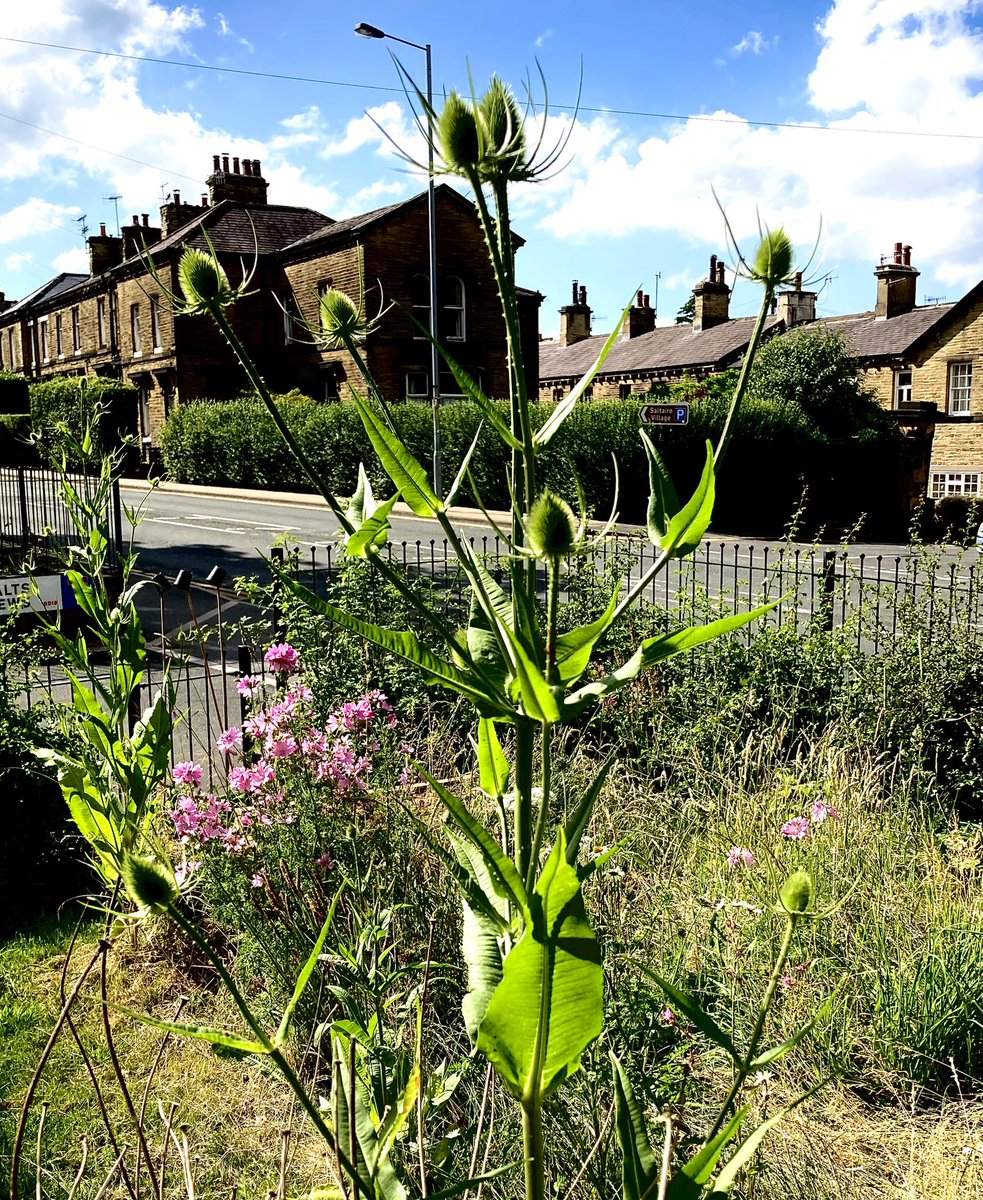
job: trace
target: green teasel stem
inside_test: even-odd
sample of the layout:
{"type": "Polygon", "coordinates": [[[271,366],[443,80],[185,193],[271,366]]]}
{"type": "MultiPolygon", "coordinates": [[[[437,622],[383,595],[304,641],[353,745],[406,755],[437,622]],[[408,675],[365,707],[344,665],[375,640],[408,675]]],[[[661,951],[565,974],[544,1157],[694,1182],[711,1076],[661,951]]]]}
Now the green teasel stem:
{"type": "Polygon", "coordinates": [[[746,391],[755,355],[762,336],[765,322],[770,311],[773,297],[773,289],[766,287],[757,319],[742,364],[740,373],[714,455],[714,465],[718,472],[732,434],[732,428],[741,407],[746,391]]]}
{"type": "Polygon", "coordinates": [[[545,722],[542,727],[541,757],[542,765],[542,796],[536,822],[532,848],[525,881],[527,892],[531,892],[534,887],[549,818],[552,769],[552,738],[553,726],[545,722]]]}
{"type": "Polygon", "coordinates": [[[516,868],[522,880],[528,879],[532,855],[532,791],[534,784],[534,758],[535,724],[531,718],[520,714],[515,721],[515,813],[514,853],[516,868]]]}
{"type": "Polygon", "coordinates": [[[541,1099],[538,1095],[528,1101],[522,1100],[522,1119],[524,1164],[525,1200],[546,1200],[545,1178],[545,1150],[543,1128],[541,1099]]]}
{"type": "Polygon", "coordinates": [[[721,1108],[714,1126],[707,1140],[712,1140],[724,1125],[730,1110],[748,1076],[759,1046],[767,1017],[791,950],[798,914],[789,914],[777,956],[767,985],[762,997],[754,1026],[743,1061],[737,1070],[733,1084],[721,1108]]]}

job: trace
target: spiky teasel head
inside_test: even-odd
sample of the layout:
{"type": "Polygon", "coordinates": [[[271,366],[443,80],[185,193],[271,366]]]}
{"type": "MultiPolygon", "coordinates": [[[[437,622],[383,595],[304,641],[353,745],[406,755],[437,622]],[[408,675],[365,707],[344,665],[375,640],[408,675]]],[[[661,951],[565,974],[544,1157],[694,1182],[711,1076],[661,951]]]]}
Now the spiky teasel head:
{"type": "Polygon", "coordinates": [[[799,869],[787,877],[779,892],[779,906],[777,911],[793,916],[799,916],[807,914],[812,911],[814,896],[814,884],[811,875],[806,871],[799,869]]]}
{"type": "Polygon", "coordinates": [[[782,227],[772,230],[766,230],[761,238],[750,272],[751,278],[760,283],[769,291],[773,291],[778,287],[794,280],[794,252],[791,240],[782,227]]]}
{"type": "Polygon", "coordinates": [[[583,536],[583,524],[578,521],[570,505],[561,497],[547,489],[536,498],[526,518],[526,535],[528,549],[536,559],[555,562],[574,553],[583,536]]]}
{"type": "Polygon", "coordinates": [[[474,108],[455,91],[451,91],[447,98],[436,122],[434,137],[435,146],[448,172],[469,177],[480,174],[482,151],[474,108]]]}
{"type": "Polygon", "coordinates": [[[331,349],[340,349],[363,343],[378,326],[378,318],[368,319],[361,304],[357,304],[345,293],[333,288],[328,288],[319,296],[319,328],[309,330],[316,341],[331,349]]]}
{"type": "Polygon", "coordinates": [[[151,858],[127,854],[123,862],[121,872],[123,882],[127,892],[133,901],[140,907],[156,912],[165,912],[178,897],[179,891],[176,881],[168,868],[151,858]]]}
{"type": "Polygon", "coordinates": [[[478,103],[478,115],[484,146],[483,175],[490,183],[495,175],[514,182],[531,179],[531,167],[526,158],[526,136],[523,116],[513,93],[498,76],[493,76],[488,89],[478,103]]]}
{"type": "Polygon", "coordinates": [[[178,280],[184,300],[183,311],[191,313],[205,313],[228,307],[235,300],[235,292],[230,283],[227,274],[215,256],[190,245],[182,253],[178,266],[178,280]]]}

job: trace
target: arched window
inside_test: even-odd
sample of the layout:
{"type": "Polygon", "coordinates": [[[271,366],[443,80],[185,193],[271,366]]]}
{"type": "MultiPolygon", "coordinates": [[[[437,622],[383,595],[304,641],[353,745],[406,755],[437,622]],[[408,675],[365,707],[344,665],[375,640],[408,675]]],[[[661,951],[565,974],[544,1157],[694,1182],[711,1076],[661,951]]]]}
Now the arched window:
{"type": "Polygon", "coordinates": [[[465,290],[463,282],[459,277],[451,275],[445,278],[443,289],[442,320],[442,335],[449,341],[464,341],[466,337],[466,319],[465,290]]]}

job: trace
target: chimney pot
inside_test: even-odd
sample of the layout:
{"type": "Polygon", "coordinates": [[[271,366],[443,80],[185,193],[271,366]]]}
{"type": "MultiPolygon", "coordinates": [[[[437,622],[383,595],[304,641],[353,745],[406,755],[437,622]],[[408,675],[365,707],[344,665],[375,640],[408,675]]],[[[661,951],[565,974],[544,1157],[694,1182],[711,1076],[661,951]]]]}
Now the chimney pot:
{"type": "Polygon", "coordinates": [[[650,295],[645,293],[643,301],[644,308],[651,308],[650,299],[650,295]]]}
{"type": "Polygon", "coordinates": [[[233,157],[233,174],[238,175],[240,174],[240,161],[238,157],[233,157]]]}
{"type": "Polygon", "coordinates": [[[906,244],[903,248],[903,265],[907,266],[911,266],[911,255],[912,247],[906,244]]]}
{"type": "Polygon", "coordinates": [[[149,227],[149,214],[142,214],[142,223],[144,227],[149,227]]]}
{"type": "Polygon", "coordinates": [[[181,196],[179,190],[175,189],[173,193],[173,202],[176,206],[180,207],[182,202],[181,201],[181,196]]]}
{"type": "Polygon", "coordinates": [[[132,218],[132,223],[135,227],[139,225],[139,220],[137,215],[133,213],[132,218]]]}
{"type": "Polygon", "coordinates": [[[582,306],[587,304],[587,289],[585,285],[581,285],[579,291],[579,302],[582,306]]]}
{"type": "Polygon", "coordinates": [[[213,156],[213,170],[217,173],[220,169],[220,158],[217,154],[213,156]]]}
{"type": "Polygon", "coordinates": [[[100,236],[105,237],[106,235],[106,227],[104,223],[100,223],[100,236]]]}
{"type": "Polygon", "coordinates": [[[636,295],[636,304],[639,308],[643,307],[643,293],[640,289],[636,295]]]}
{"type": "Polygon", "coordinates": [[[578,298],[578,280],[574,279],[572,282],[571,304],[577,304],[578,298]]]}
{"type": "Polygon", "coordinates": [[[717,273],[716,282],[720,285],[724,285],[725,281],[725,265],[723,261],[719,261],[717,264],[717,273]]]}
{"type": "Polygon", "coordinates": [[[711,254],[709,262],[709,273],[708,277],[712,283],[716,280],[716,273],[717,255],[711,254]]]}
{"type": "Polygon", "coordinates": [[[250,177],[252,176],[252,161],[249,159],[244,159],[242,164],[243,168],[243,172],[245,176],[250,177]]]}
{"type": "Polygon", "coordinates": [[[201,199],[201,205],[204,207],[208,207],[208,197],[206,194],[202,194],[201,199]]]}
{"type": "Polygon", "coordinates": [[[229,161],[229,155],[222,155],[222,169],[224,173],[228,174],[230,170],[229,161]]]}
{"type": "Polygon", "coordinates": [[[261,176],[261,164],[259,159],[252,160],[253,168],[253,174],[257,177],[261,176]]]}
{"type": "Polygon", "coordinates": [[[798,292],[802,290],[802,272],[796,272],[795,277],[795,288],[798,292]]]}
{"type": "Polygon", "coordinates": [[[896,242],[894,249],[894,262],[899,265],[902,264],[902,242],[896,242]]]}

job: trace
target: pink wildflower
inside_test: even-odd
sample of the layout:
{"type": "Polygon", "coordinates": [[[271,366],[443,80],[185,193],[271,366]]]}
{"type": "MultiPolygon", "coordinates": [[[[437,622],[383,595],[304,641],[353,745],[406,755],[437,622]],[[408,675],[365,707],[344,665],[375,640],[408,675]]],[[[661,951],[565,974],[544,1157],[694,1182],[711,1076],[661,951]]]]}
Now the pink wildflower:
{"type": "Polygon", "coordinates": [[[782,826],[780,831],[783,836],[791,840],[802,840],[809,836],[810,828],[810,823],[808,818],[804,817],[796,817],[789,820],[782,826]]]}
{"type": "Polygon", "coordinates": [[[258,872],[251,877],[250,883],[253,888],[261,888],[264,882],[261,874],[258,872]]]}
{"type": "Polygon", "coordinates": [[[299,655],[296,649],[288,643],[280,643],[272,646],[268,649],[264,657],[264,662],[273,672],[290,674],[297,670],[299,663],[299,655]]]}
{"type": "Polygon", "coordinates": [[[241,729],[237,727],[231,727],[221,733],[218,739],[217,744],[219,751],[226,755],[230,755],[236,751],[241,751],[243,747],[243,737],[241,729]]]}
{"type": "Polygon", "coordinates": [[[177,784],[189,784],[196,787],[200,784],[202,777],[202,767],[194,762],[189,761],[177,763],[172,770],[172,777],[177,784]]]}
{"type": "Polygon", "coordinates": [[[728,852],[727,858],[728,864],[731,869],[741,866],[748,868],[752,868],[755,864],[755,855],[748,849],[743,847],[735,846],[728,852]]]}
{"type": "Polygon", "coordinates": [[[836,808],[821,801],[816,801],[811,808],[811,816],[813,823],[820,824],[828,819],[835,820],[840,820],[840,813],[836,808]]]}
{"type": "Polygon", "coordinates": [[[291,735],[286,735],[278,738],[268,740],[266,748],[266,752],[275,758],[287,758],[298,752],[298,744],[295,738],[291,735]]]}
{"type": "Polygon", "coordinates": [[[324,870],[333,870],[337,865],[330,852],[326,850],[316,861],[317,866],[324,870]]]}
{"type": "Polygon", "coordinates": [[[230,788],[235,791],[244,793],[249,790],[249,785],[252,778],[252,774],[251,769],[243,765],[238,765],[233,768],[229,774],[228,783],[230,788]]]}
{"type": "Polygon", "coordinates": [[[790,988],[794,986],[794,979],[788,974],[786,974],[781,977],[780,982],[781,986],[785,988],[790,988]]]}
{"type": "Polygon", "coordinates": [[[667,1007],[660,1015],[663,1023],[668,1026],[678,1026],[678,1017],[672,1009],[667,1007]]]}
{"type": "Polygon", "coordinates": [[[236,684],[237,691],[239,695],[249,698],[255,697],[262,689],[262,681],[259,677],[251,675],[245,675],[240,678],[236,684]]]}

